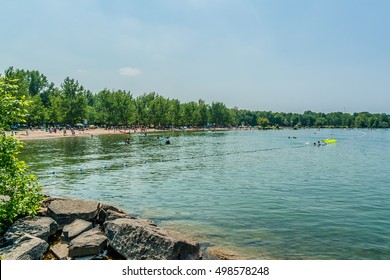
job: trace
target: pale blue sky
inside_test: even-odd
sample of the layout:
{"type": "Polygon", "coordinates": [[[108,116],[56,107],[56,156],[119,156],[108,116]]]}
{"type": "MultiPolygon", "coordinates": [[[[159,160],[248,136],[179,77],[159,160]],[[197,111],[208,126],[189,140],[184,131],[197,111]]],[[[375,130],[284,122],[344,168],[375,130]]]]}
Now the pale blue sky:
{"type": "Polygon", "coordinates": [[[302,113],[306,110],[321,112],[345,111],[350,113],[363,111],[390,113],[390,1],[329,0],[325,1],[250,0],[160,0],[128,1],[110,0],[36,0],[30,1],[14,0],[0,1],[0,72],[10,66],[23,69],[38,70],[59,86],[66,76],[75,78],[86,88],[96,92],[105,88],[129,90],[134,96],[153,91],[165,97],[176,98],[184,102],[204,99],[207,103],[222,101],[229,107],[237,106],[241,109],[293,112],[302,113]]]}

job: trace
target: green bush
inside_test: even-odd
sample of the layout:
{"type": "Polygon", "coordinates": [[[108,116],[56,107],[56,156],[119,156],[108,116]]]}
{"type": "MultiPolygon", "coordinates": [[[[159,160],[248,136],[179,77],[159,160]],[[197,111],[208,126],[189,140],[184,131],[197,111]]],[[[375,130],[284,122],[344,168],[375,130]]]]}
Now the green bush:
{"type": "MultiPolygon", "coordinates": [[[[0,132],[0,195],[2,196],[0,200],[0,234],[4,231],[7,225],[11,224],[18,216],[34,215],[39,209],[43,196],[40,194],[41,188],[36,180],[34,175],[28,174],[25,163],[17,158],[17,155],[22,146],[21,142],[13,136],[4,134],[6,132],[0,132]]],[[[25,107],[29,104],[25,101],[23,96],[18,96],[17,87],[12,84],[13,81],[8,81],[0,75],[0,130],[5,128],[15,123],[23,122],[26,112],[25,107]]]]}
{"type": "Polygon", "coordinates": [[[2,133],[0,136],[0,194],[5,196],[5,198],[0,204],[0,232],[3,231],[6,225],[13,222],[18,216],[29,215],[34,215],[39,209],[42,196],[40,193],[41,189],[36,180],[34,175],[28,175],[26,167],[24,162],[17,159],[16,155],[21,147],[22,146],[18,139],[12,136],[7,136],[2,133]]]}

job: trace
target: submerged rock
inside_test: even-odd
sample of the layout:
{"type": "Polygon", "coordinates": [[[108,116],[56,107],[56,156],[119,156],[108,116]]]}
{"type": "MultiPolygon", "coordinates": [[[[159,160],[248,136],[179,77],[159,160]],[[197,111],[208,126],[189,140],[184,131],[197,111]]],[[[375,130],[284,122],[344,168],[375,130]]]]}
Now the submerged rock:
{"type": "Polygon", "coordinates": [[[237,260],[242,259],[237,253],[237,252],[230,250],[226,248],[215,247],[211,247],[207,249],[208,259],[225,260],[237,260]]]}
{"type": "Polygon", "coordinates": [[[170,233],[157,227],[146,220],[138,219],[129,219],[123,218],[105,222],[104,225],[106,235],[109,241],[109,244],[114,250],[127,259],[138,260],[173,260],[196,259],[200,259],[201,255],[199,245],[198,243],[185,239],[184,237],[177,234],[170,233]]]}

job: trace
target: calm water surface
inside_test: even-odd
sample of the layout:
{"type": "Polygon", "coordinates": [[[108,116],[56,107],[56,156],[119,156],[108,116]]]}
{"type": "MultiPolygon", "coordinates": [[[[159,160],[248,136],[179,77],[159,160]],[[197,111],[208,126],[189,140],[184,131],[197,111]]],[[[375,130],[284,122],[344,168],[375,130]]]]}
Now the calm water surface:
{"type": "Polygon", "coordinates": [[[27,141],[21,157],[37,175],[47,194],[98,200],[119,206],[136,215],[154,220],[162,226],[176,229],[194,237],[205,246],[215,246],[233,249],[250,259],[390,259],[390,130],[370,130],[285,130],[280,131],[243,131],[186,133],[170,134],[172,145],[165,145],[164,134],[132,135],[130,144],[123,143],[127,136],[121,135],[109,135],[90,138],[65,138],[34,141],[27,141]],[[338,143],[316,148],[312,143],[329,137],[337,138],[338,143]]]}

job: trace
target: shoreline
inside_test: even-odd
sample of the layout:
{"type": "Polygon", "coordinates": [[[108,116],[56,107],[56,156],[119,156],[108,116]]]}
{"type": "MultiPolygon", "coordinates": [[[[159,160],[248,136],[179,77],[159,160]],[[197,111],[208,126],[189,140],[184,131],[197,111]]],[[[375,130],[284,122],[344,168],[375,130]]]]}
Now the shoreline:
{"type": "Polygon", "coordinates": [[[96,129],[75,130],[75,134],[72,135],[70,129],[65,136],[62,131],[58,131],[57,133],[40,130],[22,130],[10,132],[11,131],[6,131],[6,135],[14,135],[18,139],[22,141],[35,140],[55,139],[60,138],[86,137],[91,137],[103,135],[125,135],[157,133],[185,132],[211,131],[223,131],[236,130],[236,128],[218,128],[208,129],[204,128],[198,129],[199,128],[181,129],[165,130],[151,129],[147,129],[142,131],[138,129],[136,130],[132,129],[128,130],[109,129],[101,128],[94,128],[96,129]]]}
{"type": "Polygon", "coordinates": [[[167,227],[160,227],[151,220],[134,216],[112,204],[107,204],[101,201],[59,196],[50,196],[44,195],[40,210],[33,216],[23,216],[14,221],[1,236],[0,255],[9,260],[108,260],[140,260],[144,259],[151,260],[231,260],[246,259],[230,249],[218,246],[204,246],[186,232],[180,231],[167,227]]]}

